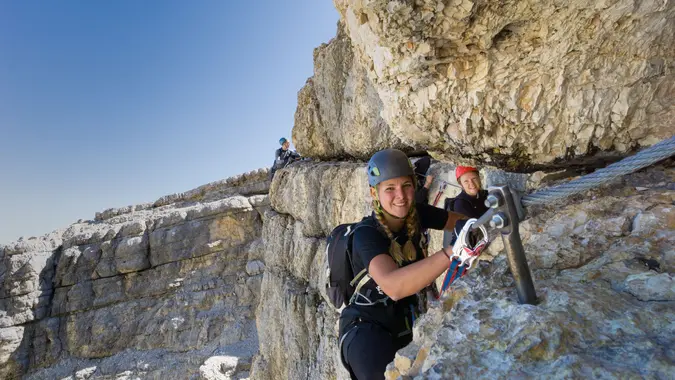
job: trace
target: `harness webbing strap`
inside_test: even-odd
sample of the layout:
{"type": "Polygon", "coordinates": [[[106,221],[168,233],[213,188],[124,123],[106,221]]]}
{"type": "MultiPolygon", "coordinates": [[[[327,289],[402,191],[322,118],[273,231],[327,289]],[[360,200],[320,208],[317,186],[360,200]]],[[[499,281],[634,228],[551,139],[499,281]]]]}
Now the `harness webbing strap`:
{"type": "Polygon", "coordinates": [[[357,281],[361,280],[361,276],[365,275],[367,273],[367,269],[365,268],[359,272],[353,279],[350,283],[350,286],[354,286],[357,282],[357,281]]]}
{"type": "Polygon", "coordinates": [[[368,274],[365,274],[358,283],[358,284],[355,289],[354,294],[358,294],[360,290],[371,278],[368,274]]]}

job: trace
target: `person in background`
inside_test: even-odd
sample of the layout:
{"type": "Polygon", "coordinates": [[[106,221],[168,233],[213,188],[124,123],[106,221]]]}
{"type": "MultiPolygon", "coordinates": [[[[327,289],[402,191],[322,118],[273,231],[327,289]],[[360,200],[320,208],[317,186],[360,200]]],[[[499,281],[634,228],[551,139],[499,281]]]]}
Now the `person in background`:
{"type": "MultiPolygon", "coordinates": [[[[455,171],[456,179],[462,190],[455,198],[446,198],[445,209],[449,211],[453,211],[463,215],[469,218],[479,218],[489,209],[485,204],[488,193],[485,189],[483,191],[478,169],[474,167],[464,166],[458,166],[455,171]]],[[[444,232],[443,241],[444,246],[454,245],[459,231],[464,225],[464,221],[459,221],[454,231],[444,232]]]]}
{"type": "Polygon", "coordinates": [[[462,189],[461,193],[455,197],[452,210],[471,218],[478,218],[488,211],[488,207],[484,204],[487,198],[488,192],[483,190],[478,169],[474,167],[464,166],[458,166],[455,171],[455,175],[458,183],[462,189]]]}
{"type": "Polygon", "coordinates": [[[276,171],[285,167],[292,162],[301,159],[301,156],[297,153],[289,149],[291,143],[285,138],[283,137],[279,139],[279,143],[281,147],[275,151],[275,159],[272,167],[270,171],[270,179],[272,179],[276,171]]]}

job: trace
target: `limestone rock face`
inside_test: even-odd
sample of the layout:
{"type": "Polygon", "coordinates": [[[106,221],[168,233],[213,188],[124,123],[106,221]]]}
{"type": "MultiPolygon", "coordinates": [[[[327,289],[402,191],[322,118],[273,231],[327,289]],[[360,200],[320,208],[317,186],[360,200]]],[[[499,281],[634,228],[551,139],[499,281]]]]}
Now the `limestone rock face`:
{"type": "MultiPolygon", "coordinates": [[[[270,188],[272,210],[266,212],[262,239],[265,243],[265,268],[257,317],[260,350],[253,364],[251,375],[254,379],[301,378],[329,378],[348,379],[349,375],[341,365],[337,343],[338,339],[337,320],[339,315],[326,301],[325,285],[326,279],[325,236],[338,224],[358,221],[372,212],[364,163],[299,163],[277,172],[270,188]]],[[[430,171],[439,179],[446,179],[454,169],[452,165],[436,163],[430,171]]],[[[494,170],[484,174],[487,183],[499,182],[507,176],[502,172],[494,170]]],[[[439,249],[443,233],[437,232],[432,244],[435,249],[439,249]]],[[[456,195],[451,185],[438,199],[456,195]]],[[[434,198],[440,190],[436,181],[429,198],[434,198]]],[[[526,176],[515,176],[520,180],[511,182],[513,186],[526,182],[526,176]]]]}
{"type": "Polygon", "coordinates": [[[381,115],[396,136],[415,148],[428,148],[440,157],[463,160],[474,158],[513,168],[537,164],[549,165],[559,160],[591,155],[598,149],[622,153],[638,146],[646,146],[673,135],[675,80],[673,47],[675,39],[675,3],[659,1],[608,0],[595,3],[521,0],[502,2],[467,0],[384,1],[334,0],[353,47],[350,57],[364,67],[383,105],[381,115]]]}
{"type": "MultiPolygon", "coordinates": [[[[349,379],[338,354],[338,313],[327,303],[325,235],[338,224],[357,221],[371,211],[364,163],[302,162],[278,171],[267,196],[243,182],[236,185],[239,189],[253,188],[252,193],[233,194],[222,185],[195,198],[180,196],[175,203],[114,209],[95,221],[81,222],[38,239],[23,240],[0,247],[0,324],[0,377],[35,379],[280,379],[349,379]]],[[[654,168],[569,200],[533,210],[520,229],[540,301],[537,306],[519,305],[502,246],[497,239],[476,269],[463,278],[416,323],[414,343],[399,352],[387,371],[388,378],[446,378],[474,372],[478,378],[625,376],[664,378],[675,370],[672,354],[675,320],[675,227],[672,185],[675,181],[674,169],[654,168]]],[[[508,184],[516,190],[546,184],[546,176],[514,174],[486,167],[481,173],[485,185],[508,184]]],[[[431,188],[430,200],[455,196],[452,163],[435,162],[429,172],[438,179],[431,188]]],[[[430,251],[440,249],[441,232],[433,232],[430,251]]]]}
{"type": "Polygon", "coordinates": [[[257,260],[262,230],[262,216],[269,203],[266,195],[256,195],[268,188],[267,172],[259,171],[201,187],[190,192],[155,203],[108,210],[97,215],[97,221],[80,222],[38,239],[20,240],[0,248],[0,378],[7,379],[101,379],[144,378],[151,379],[220,378],[247,379],[252,358],[258,347],[255,317],[264,264],[257,260]],[[247,271],[248,262],[258,263],[247,271]]]}
{"type": "Polygon", "coordinates": [[[327,163],[295,165],[287,170],[279,171],[271,185],[270,198],[272,207],[279,213],[289,214],[302,223],[303,235],[313,237],[320,236],[324,237],[338,224],[356,221],[371,211],[367,178],[364,164],[327,162],[327,163]]]}
{"type": "MultiPolygon", "coordinates": [[[[529,218],[521,224],[521,233],[540,302],[537,306],[519,305],[501,241],[497,239],[476,269],[457,282],[440,302],[432,302],[430,312],[418,321],[413,343],[399,352],[386,373],[388,379],[425,378],[450,378],[473,372],[478,378],[511,377],[541,378],[546,377],[562,378],[596,376],[616,377],[626,375],[664,378],[675,369],[670,350],[674,343],[672,327],[675,321],[673,277],[675,251],[674,196],[668,184],[675,183],[675,171],[659,168],[625,177],[620,181],[558,204],[532,210],[529,218]]],[[[337,343],[337,315],[325,300],[325,235],[337,224],[356,221],[370,212],[363,164],[316,163],[296,165],[278,172],[271,186],[271,210],[264,215],[265,269],[257,315],[260,350],[253,363],[251,377],[255,379],[292,378],[348,379],[340,364],[337,343]]],[[[542,174],[518,175],[487,168],[481,174],[485,185],[507,184],[520,191],[546,180],[542,174]]],[[[458,192],[451,178],[454,167],[447,163],[434,163],[429,173],[449,183],[443,190],[437,181],[431,188],[430,201],[441,189],[440,202],[458,192]]],[[[433,232],[430,251],[440,248],[441,232],[433,232]]]]}
{"type": "Polygon", "coordinates": [[[337,320],[340,314],[324,302],[321,294],[325,277],[325,240],[303,236],[303,222],[296,221],[290,216],[269,211],[263,233],[263,239],[267,246],[265,255],[266,267],[260,292],[261,296],[257,312],[257,324],[260,348],[252,367],[251,378],[256,379],[271,379],[350,378],[339,359],[337,345],[338,339],[337,320]]]}
{"type": "Polygon", "coordinates": [[[250,361],[244,360],[243,362],[240,358],[233,356],[215,356],[208,359],[200,368],[200,380],[231,380],[248,379],[248,369],[250,369],[250,361]]]}
{"type": "Polygon", "coordinates": [[[365,68],[354,58],[352,44],[340,22],[336,37],[327,44],[323,44],[314,50],[314,74],[298,93],[298,103],[293,131],[293,141],[297,149],[302,155],[320,158],[331,158],[347,156],[365,158],[376,151],[390,147],[406,148],[399,138],[395,136],[380,115],[383,105],[369,79],[365,68]]]}

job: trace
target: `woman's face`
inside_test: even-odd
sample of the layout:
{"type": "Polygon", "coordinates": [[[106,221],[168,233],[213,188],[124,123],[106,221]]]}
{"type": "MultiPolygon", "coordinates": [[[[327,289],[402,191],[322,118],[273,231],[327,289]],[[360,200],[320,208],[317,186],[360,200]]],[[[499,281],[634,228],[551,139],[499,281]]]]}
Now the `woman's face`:
{"type": "Polygon", "coordinates": [[[480,178],[478,173],[474,172],[469,172],[464,174],[459,178],[459,182],[463,190],[468,194],[472,196],[476,196],[481,188],[481,183],[480,178]]]}
{"type": "Polygon", "coordinates": [[[388,214],[401,218],[405,218],[413,204],[415,190],[412,178],[407,176],[403,176],[381,182],[376,188],[371,188],[371,197],[377,195],[381,205],[388,214]]]}

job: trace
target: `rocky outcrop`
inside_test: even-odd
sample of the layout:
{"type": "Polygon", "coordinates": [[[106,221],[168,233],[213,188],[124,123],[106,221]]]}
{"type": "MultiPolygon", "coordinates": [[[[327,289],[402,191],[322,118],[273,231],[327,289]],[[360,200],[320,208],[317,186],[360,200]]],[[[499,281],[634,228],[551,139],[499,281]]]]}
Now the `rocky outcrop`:
{"type": "MultiPolygon", "coordinates": [[[[50,379],[200,378],[205,379],[349,378],[340,363],[337,341],[337,312],[325,301],[325,235],[338,224],[357,220],[371,211],[363,163],[301,162],[278,172],[267,195],[241,194],[213,200],[207,190],[204,202],[186,200],[157,207],[131,207],[108,212],[98,221],[81,222],[38,239],[21,240],[0,249],[2,296],[0,312],[0,374],[3,378],[50,379]]],[[[536,306],[518,304],[501,243],[496,239],[478,267],[463,278],[417,322],[413,344],[400,351],[388,370],[388,378],[443,378],[470,372],[479,377],[559,377],[606,376],[667,377],[675,368],[669,349],[673,344],[675,311],[673,190],[675,169],[655,168],[557,205],[531,210],[530,218],[520,225],[540,301],[536,306]]],[[[509,183],[514,189],[542,186],[545,174],[521,175],[486,168],[482,173],[485,184],[509,183]]],[[[435,163],[429,171],[448,186],[432,186],[430,200],[442,189],[441,201],[457,192],[448,176],[454,171],[450,163],[435,163]]],[[[440,248],[441,233],[432,233],[431,250],[440,248]]]]}
{"type": "Polygon", "coordinates": [[[324,290],[325,276],[325,236],[335,225],[356,220],[365,214],[369,208],[366,197],[367,185],[363,164],[335,163],[325,163],[313,164],[305,163],[277,173],[270,189],[270,200],[274,211],[269,211],[266,215],[263,233],[266,269],[261,288],[261,299],[257,315],[260,350],[252,369],[252,378],[260,379],[348,378],[347,372],[342,368],[337,349],[337,324],[338,312],[324,302],[321,294],[324,290]]]}
{"type": "MultiPolygon", "coordinates": [[[[338,224],[357,221],[371,210],[364,162],[330,161],[347,157],[364,160],[376,150],[396,146],[408,151],[429,150],[437,159],[430,171],[438,180],[432,185],[430,199],[452,197],[459,191],[451,174],[458,161],[480,160],[495,164],[480,171],[486,185],[509,184],[514,190],[527,191],[575,175],[568,171],[509,174],[497,168],[567,167],[604,150],[618,155],[673,135],[673,54],[675,6],[668,2],[613,0],[590,5],[578,2],[535,2],[334,0],[341,16],[337,38],[315,50],[315,73],[299,94],[293,138],[300,153],[327,161],[299,162],[277,172],[271,185],[264,170],[248,173],[143,204],[111,209],[40,238],[20,240],[0,248],[0,378],[15,379],[348,379],[337,350],[337,312],[325,302],[325,236],[338,224]]],[[[561,203],[532,209],[520,228],[539,297],[539,305],[519,305],[500,239],[494,240],[477,268],[464,277],[416,323],[414,343],[399,352],[387,372],[387,378],[448,378],[470,373],[476,378],[667,377],[675,371],[672,349],[675,344],[675,221],[673,217],[675,173],[671,164],[634,174],[561,203]]],[[[441,248],[442,233],[432,232],[431,251],[441,248]]]]}
{"type": "MultiPolygon", "coordinates": [[[[674,193],[656,185],[657,189],[640,192],[628,187],[605,191],[578,202],[572,202],[560,208],[548,208],[522,224],[524,246],[535,278],[539,301],[537,306],[517,304],[513,284],[504,256],[499,256],[489,265],[484,265],[456,286],[451,295],[441,304],[437,304],[418,324],[414,343],[399,352],[396,360],[389,367],[388,378],[420,376],[424,378],[448,378],[471,372],[475,378],[558,378],[605,377],[668,378],[675,368],[671,350],[675,341],[673,328],[675,320],[675,284],[673,280],[675,245],[674,193]]],[[[669,182],[675,180],[674,172],[670,169],[669,182]]]]}
{"type": "Polygon", "coordinates": [[[0,247],[0,316],[0,378],[11,378],[17,376],[23,372],[31,358],[28,348],[30,344],[30,338],[34,333],[34,326],[33,321],[45,319],[49,313],[50,300],[53,294],[52,280],[56,261],[54,257],[62,243],[61,235],[63,231],[56,231],[39,239],[35,238],[18,241],[12,244],[0,247]]]}
{"type": "Polygon", "coordinates": [[[247,378],[252,358],[258,348],[255,315],[262,278],[260,258],[262,215],[269,206],[267,195],[255,195],[269,188],[266,171],[259,171],[205,186],[187,193],[163,198],[152,206],[144,205],[108,210],[97,215],[97,220],[77,223],[39,239],[22,240],[0,248],[0,281],[2,288],[0,311],[0,377],[38,379],[69,378],[90,379],[153,378],[247,378]]]}
{"type": "Polygon", "coordinates": [[[338,374],[346,375],[337,355],[337,337],[336,324],[339,314],[323,302],[320,293],[320,282],[323,270],[323,252],[325,245],[323,240],[302,235],[303,224],[294,220],[289,216],[270,211],[267,215],[263,235],[266,247],[265,253],[266,267],[261,288],[261,297],[257,312],[257,323],[260,346],[259,354],[253,364],[251,377],[255,379],[292,379],[333,378],[338,374]]]}
{"type": "MultiPolygon", "coordinates": [[[[432,302],[430,312],[417,323],[414,343],[399,352],[387,374],[388,378],[449,378],[471,372],[477,378],[545,377],[626,376],[664,378],[675,369],[670,350],[675,322],[673,267],[675,239],[673,212],[675,170],[658,168],[626,177],[620,181],[558,204],[530,210],[530,218],[521,224],[521,233],[539,297],[539,305],[519,305],[500,239],[496,239],[476,270],[458,281],[440,302],[432,302]]],[[[252,378],[349,378],[338,363],[336,312],[325,302],[325,244],[323,237],[337,224],[358,220],[370,210],[363,164],[318,163],[298,165],[280,172],[271,187],[271,203],[274,209],[267,214],[263,239],[266,243],[265,268],[257,317],[261,346],[252,370],[252,378]]],[[[544,174],[516,175],[487,169],[481,174],[487,184],[508,183],[515,189],[546,185],[544,174]]],[[[453,166],[439,163],[433,165],[430,172],[445,181],[453,166]]],[[[440,248],[441,233],[432,235],[432,250],[440,248]]],[[[451,184],[445,188],[441,201],[456,192],[451,184]]],[[[433,186],[430,199],[434,199],[439,187],[433,186]]]]}
{"type": "MultiPolygon", "coordinates": [[[[592,155],[599,150],[622,154],[636,147],[650,145],[673,134],[675,79],[672,47],[675,42],[675,6],[671,2],[615,0],[596,3],[517,0],[505,2],[462,0],[385,1],[335,0],[353,49],[343,53],[347,60],[364,68],[378,96],[373,104],[382,104],[381,116],[397,138],[416,149],[429,149],[436,156],[454,161],[474,159],[491,162],[503,168],[522,168],[534,165],[552,166],[560,161],[592,155]]],[[[363,156],[372,149],[356,135],[350,142],[330,139],[323,144],[360,145],[363,156]]],[[[320,123],[315,123],[315,134],[330,137],[337,129],[319,132],[320,123]]],[[[299,102],[298,114],[308,113],[308,102],[299,102]]],[[[320,148],[308,149],[305,154],[319,154],[320,148]]],[[[332,104],[341,104],[343,100],[339,98],[332,104]]]]}
{"type": "Polygon", "coordinates": [[[342,25],[338,24],[337,36],[327,44],[323,44],[314,50],[314,74],[298,93],[298,103],[293,131],[293,140],[298,151],[304,155],[319,158],[355,157],[364,159],[374,152],[389,147],[408,149],[392,131],[380,115],[383,105],[369,79],[365,68],[354,57],[352,44],[342,25]]]}

